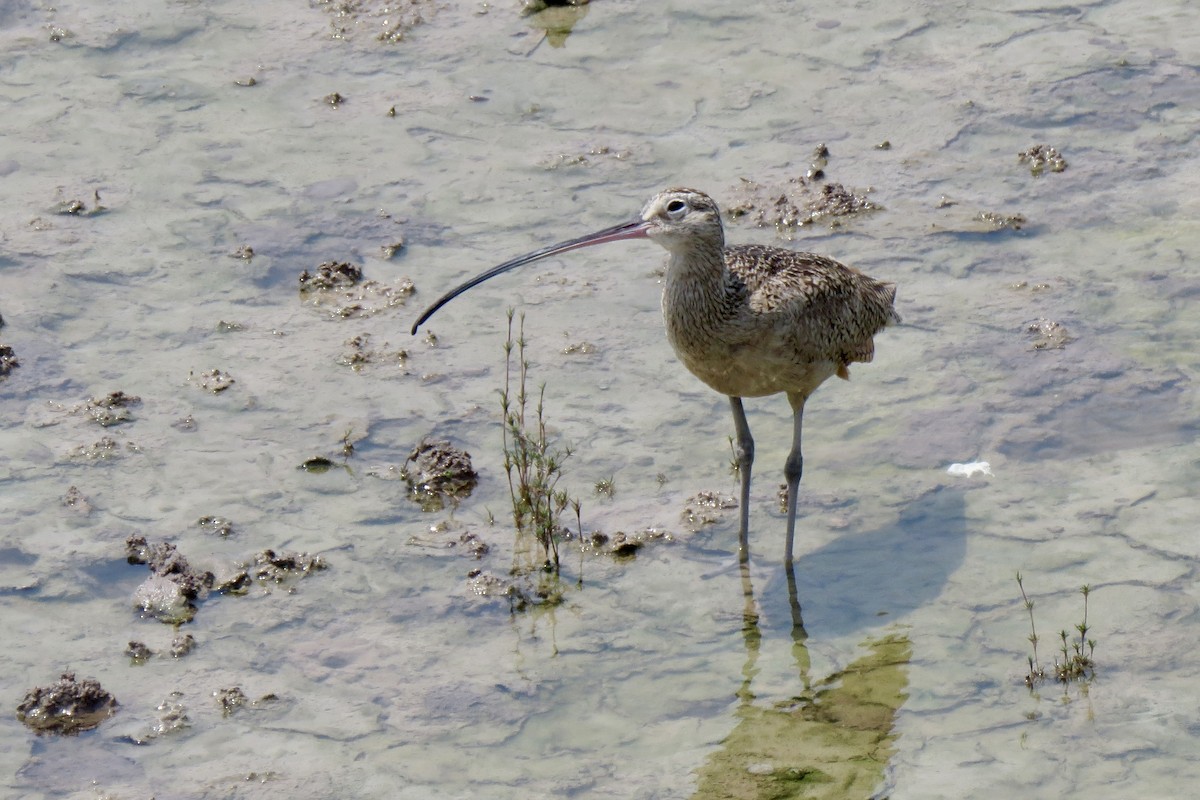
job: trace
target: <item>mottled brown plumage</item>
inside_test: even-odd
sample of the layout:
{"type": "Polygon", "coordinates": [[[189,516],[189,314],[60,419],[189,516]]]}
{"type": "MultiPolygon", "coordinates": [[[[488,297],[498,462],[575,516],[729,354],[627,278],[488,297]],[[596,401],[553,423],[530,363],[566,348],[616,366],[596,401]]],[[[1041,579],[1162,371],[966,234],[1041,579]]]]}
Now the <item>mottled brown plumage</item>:
{"type": "Polygon", "coordinates": [[[637,220],[539,250],[501,264],[447,293],[424,312],[414,325],[412,331],[452,298],[483,281],[531,261],[591,245],[634,238],[652,238],[669,252],[661,306],[668,339],[682,363],[708,386],[730,397],[737,435],[736,448],[741,480],[741,543],[743,556],[747,553],[749,488],[754,448],[741,399],[785,392],[794,411],[793,445],[785,466],[789,495],[785,560],[791,563],[798,486],[802,471],[801,436],[804,403],[819,385],[834,375],[849,379],[849,364],[873,360],[875,333],[900,319],[893,307],[896,288],[823,256],[758,245],[726,246],[718,207],[707,195],[691,189],[669,189],[650,200],[637,220]]]}

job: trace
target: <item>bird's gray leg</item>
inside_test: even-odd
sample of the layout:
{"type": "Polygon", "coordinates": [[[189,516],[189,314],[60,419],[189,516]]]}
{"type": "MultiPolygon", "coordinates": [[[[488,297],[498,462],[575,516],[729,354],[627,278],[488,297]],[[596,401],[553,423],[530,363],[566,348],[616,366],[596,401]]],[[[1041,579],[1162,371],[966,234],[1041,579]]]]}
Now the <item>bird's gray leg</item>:
{"type": "Polygon", "coordinates": [[[785,463],[785,474],[788,495],[787,510],[787,527],[785,549],[785,564],[791,564],[793,556],[793,543],[799,484],[803,469],[803,459],[801,451],[801,438],[804,406],[807,398],[804,394],[789,392],[788,397],[793,410],[793,441],[791,450],[785,463]]]}
{"type": "Polygon", "coordinates": [[[751,474],[754,452],[754,444],[740,397],[730,396],[730,403],[733,414],[736,434],[735,447],[735,456],[741,480],[741,514],[739,536],[739,556],[744,561],[748,559],[749,552],[748,543],[749,505],[751,474]]]}

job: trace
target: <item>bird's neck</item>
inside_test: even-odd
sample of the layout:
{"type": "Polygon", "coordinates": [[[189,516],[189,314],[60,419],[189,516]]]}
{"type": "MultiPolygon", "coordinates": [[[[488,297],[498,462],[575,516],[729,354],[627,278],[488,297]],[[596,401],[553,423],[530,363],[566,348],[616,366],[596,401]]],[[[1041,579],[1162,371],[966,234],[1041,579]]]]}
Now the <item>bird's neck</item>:
{"type": "Polygon", "coordinates": [[[662,301],[664,317],[669,339],[678,351],[694,350],[714,336],[719,336],[722,328],[736,312],[736,283],[726,267],[723,252],[720,246],[669,253],[662,301]]]}

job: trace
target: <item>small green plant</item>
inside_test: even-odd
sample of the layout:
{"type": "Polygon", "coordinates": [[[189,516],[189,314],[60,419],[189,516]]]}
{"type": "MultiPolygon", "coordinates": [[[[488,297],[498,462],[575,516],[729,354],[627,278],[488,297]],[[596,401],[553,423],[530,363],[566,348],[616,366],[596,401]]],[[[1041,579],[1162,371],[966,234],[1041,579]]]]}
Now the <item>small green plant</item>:
{"type": "Polygon", "coordinates": [[[1023,586],[1022,576],[1019,571],[1015,575],[1022,595],[1024,606],[1028,614],[1032,633],[1028,636],[1032,649],[1032,653],[1028,658],[1029,671],[1025,678],[1026,685],[1031,689],[1045,678],[1045,673],[1039,662],[1037,648],[1039,639],[1036,632],[1036,627],[1033,612],[1034,602],[1028,598],[1023,586]]]}
{"type": "Polygon", "coordinates": [[[569,506],[573,506],[578,518],[578,504],[557,486],[562,474],[562,463],[572,454],[569,448],[560,450],[551,445],[547,437],[544,402],[545,384],[539,388],[537,402],[531,418],[527,387],[529,363],[525,356],[524,315],[520,316],[516,339],[513,335],[514,312],[510,308],[507,313],[508,327],[505,348],[506,367],[504,388],[501,392],[504,438],[504,463],[510,488],[514,523],[518,531],[532,533],[540,548],[543,571],[557,574],[559,570],[559,541],[562,536],[561,514],[569,506]]]}
{"type": "Polygon", "coordinates": [[[1056,679],[1065,684],[1073,680],[1091,680],[1095,675],[1095,666],[1093,657],[1096,641],[1086,637],[1089,630],[1088,621],[1088,599],[1090,592],[1090,586],[1085,584],[1080,589],[1083,599],[1083,620],[1074,626],[1078,636],[1077,640],[1070,636],[1066,630],[1060,631],[1062,660],[1055,664],[1056,679]]]}
{"type": "MultiPolygon", "coordinates": [[[[1087,637],[1090,628],[1088,622],[1088,600],[1090,593],[1090,585],[1083,585],[1080,589],[1083,599],[1083,612],[1082,621],[1074,626],[1078,635],[1077,639],[1065,630],[1060,631],[1060,658],[1056,657],[1051,671],[1056,680],[1065,685],[1075,681],[1091,681],[1095,676],[1095,663],[1093,658],[1096,641],[1087,637]]],[[[1021,575],[1018,571],[1016,578],[1022,596],[1024,607],[1029,617],[1031,632],[1027,638],[1031,642],[1032,653],[1028,658],[1029,671],[1024,679],[1026,684],[1031,690],[1047,678],[1047,671],[1040,663],[1038,655],[1038,637],[1033,613],[1034,603],[1025,592],[1021,575]]]]}
{"type": "Polygon", "coordinates": [[[597,481],[594,487],[594,492],[596,495],[611,499],[615,496],[615,481],[613,475],[607,478],[597,481]]]}

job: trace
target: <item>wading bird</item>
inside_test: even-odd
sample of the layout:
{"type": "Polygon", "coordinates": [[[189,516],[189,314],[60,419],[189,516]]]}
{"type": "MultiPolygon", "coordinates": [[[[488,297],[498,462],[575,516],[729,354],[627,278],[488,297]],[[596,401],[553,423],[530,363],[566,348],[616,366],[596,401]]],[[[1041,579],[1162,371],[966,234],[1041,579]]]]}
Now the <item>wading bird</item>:
{"type": "Polygon", "coordinates": [[[791,564],[798,490],[802,472],[801,435],[805,401],[826,380],[835,375],[848,380],[850,363],[872,361],[875,333],[900,319],[894,308],[895,287],[823,256],[758,245],[726,246],[718,206],[704,193],[688,189],[670,189],[652,198],[637,219],[589,235],[552,245],[498,265],[447,292],[422,313],[412,328],[412,333],[450,300],[482,282],[530,262],[580,248],[629,239],[650,238],[669,252],[661,305],[668,339],[680,361],[701,381],[730,398],[735,428],[735,455],[741,479],[740,545],[743,556],[748,553],[749,497],[754,445],[741,398],[786,393],[793,412],[793,441],[784,469],[788,491],[785,562],[791,564]]]}

